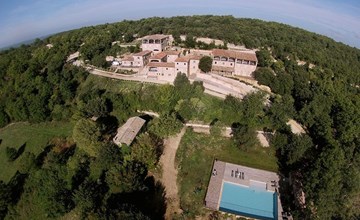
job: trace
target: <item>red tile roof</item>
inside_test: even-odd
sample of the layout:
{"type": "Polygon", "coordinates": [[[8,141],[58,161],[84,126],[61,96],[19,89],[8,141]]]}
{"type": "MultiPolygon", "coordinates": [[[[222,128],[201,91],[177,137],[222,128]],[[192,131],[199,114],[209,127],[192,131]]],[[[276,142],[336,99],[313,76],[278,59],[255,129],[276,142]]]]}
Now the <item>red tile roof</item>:
{"type": "Polygon", "coordinates": [[[177,62],[188,62],[190,60],[199,60],[203,57],[202,56],[196,55],[186,55],[188,56],[179,57],[174,61],[177,62]]]}
{"type": "Polygon", "coordinates": [[[179,55],[181,52],[182,51],[162,51],[168,55],[179,55]]]}
{"type": "Polygon", "coordinates": [[[144,56],[152,53],[152,51],[148,50],[144,50],[146,51],[143,51],[133,54],[133,56],[144,56]]]}
{"type": "Polygon", "coordinates": [[[149,58],[151,59],[162,59],[168,55],[164,52],[161,52],[156,54],[153,56],[149,58]]]}
{"type": "Polygon", "coordinates": [[[134,58],[132,56],[129,56],[124,58],[120,61],[134,61],[134,58]]]}
{"type": "Polygon", "coordinates": [[[188,62],[189,61],[189,57],[187,56],[182,56],[184,57],[179,57],[174,61],[177,62],[188,62]]]}
{"type": "Polygon", "coordinates": [[[213,56],[228,57],[230,57],[243,60],[253,61],[257,62],[257,58],[255,54],[256,53],[252,53],[237,51],[229,50],[217,49],[213,49],[212,54],[213,52],[213,56]]]}

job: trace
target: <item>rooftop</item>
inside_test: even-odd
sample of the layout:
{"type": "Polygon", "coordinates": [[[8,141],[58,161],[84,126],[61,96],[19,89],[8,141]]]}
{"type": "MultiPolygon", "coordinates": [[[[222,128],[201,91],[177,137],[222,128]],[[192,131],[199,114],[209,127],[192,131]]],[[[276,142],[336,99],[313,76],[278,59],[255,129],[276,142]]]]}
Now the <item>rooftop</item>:
{"type": "Polygon", "coordinates": [[[170,63],[166,62],[151,62],[146,66],[151,67],[164,67],[173,68],[175,67],[175,63],[171,62],[170,63]]]}
{"type": "Polygon", "coordinates": [[[128,145],[129,146],[133,141],[140,130],[145,123],[146,121],[143,119],[139,117],[130,117],[125,124],[119,128],[118,127],[117,133],[113,140],[115,144],[119,145],[124,144],[128,145]]]}
{"type": "Polygon", "coordinates": [[[144,50],[146,51],[143,51],[133,54],[133,56],[144,56],[152,53],[152,51],[148,50],[144,50]]]}
{"type": "Polygon", "coordinates": [[[168,55],[164,52],[161,52],[156,54],[153,56],[149,58],[151,59],[162,59],[168,55]]]}
{"type": "MultiPolygon", "coordinates": [[[[258,188],[264,191],[271,192],[276,192],[277,190],[279,178],[276,173],[263,170],[256,169],[248,167],[216,160],[215,159],[213,166],[212,173],[208,187],[207,192],[205,199],[207,207],[213,209],[218,210],[221,201],[223,185],[225,183],[231,183],[236,184],[247,187],[254,188],[258,188]]],[[[281,203],[278,201],[278,213],[281,213],[282,211],[281,203]]]]}
{"type": "Polygon", "coordinates": [[[155,40],[159,40],[163,39],[168,38],[168,35],[158,34],[154,34],[156,35],[151,35],[145,36],[141,39],[145,40],[144,39],[150,40],[149,39],[155,40]]]}
{"type": "Polygon", "coordinates": [[[217,49],[213,49],[212,52],[213,56],[226,57],[230,57],[243,60],[253,61],[257,62],[257,58],[255,53],[249,52],[236,51],[230,50],[217,49]]]}
{"type": "Polygon", "coordinates": [[[179,57],[174,61],[177,62],[188,62],[190,58],[191,57],[185,56],[181,56],[183,57],[179,57]]]}
{"type": "Polygon", "coordinates": [[[134,61],[134,58],[131,56],[126,56],[128,57],[124,57],[121,61],[134,61]]]}
{"type": "Polygon", "coordinates": [[[168,55],[178,55],[182,52],[180,51],[170,50],[172,51],[162,51],[168,55]]]}
{"type": "Polygon", "coordinates": [[[203,56],[192,54],[184,56],[181,57],[179,57],[174,61],[177,62],[188,62],[190,60],[200,60],[202,57],[203,56]]]}

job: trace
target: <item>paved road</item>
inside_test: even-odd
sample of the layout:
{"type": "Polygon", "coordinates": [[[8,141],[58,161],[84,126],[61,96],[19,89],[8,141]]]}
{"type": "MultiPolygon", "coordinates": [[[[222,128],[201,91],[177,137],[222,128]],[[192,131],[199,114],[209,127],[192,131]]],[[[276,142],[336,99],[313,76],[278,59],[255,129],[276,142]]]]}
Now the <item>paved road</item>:
{"type": "Polygon", "coordinates": [[[92,69],[87,71],[91,72],[89,73],[96,75],[110,78],[124,80],[132,81],[145,82],[159,84],[171,84],[168,82],[154,79],[143,77],[145,76],[138,75],[136,74],[132,75],[128,75],[110,72],[97,69],[92,69]]]}

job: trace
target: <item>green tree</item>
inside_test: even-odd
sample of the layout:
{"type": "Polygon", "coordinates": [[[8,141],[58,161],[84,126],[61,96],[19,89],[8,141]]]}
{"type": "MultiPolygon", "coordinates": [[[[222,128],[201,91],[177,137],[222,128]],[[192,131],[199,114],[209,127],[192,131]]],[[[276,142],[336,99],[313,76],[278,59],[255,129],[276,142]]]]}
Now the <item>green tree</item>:
{"type": "Polygon", "coordinates": [[[100,142],[99,144],[101,132],[100,134],[100,129],[96,124],[96,123],[90,120],[86,119],[80,119],[75,125],[73,131],[73,137],[78,147],[83,150],[88,154],[91,156],[95,157],[98,155],[100,147],[100,142]]]}
{"type": "Polygon", "coordinates": [[[87,215],[93,211],[100,208],[102,204],[103,198],[104,197],[107,190],[105,186],[94,181],[86,180],[79,186],[79,189],[75,190],[73,193],[73,200],[77,208],[81,211],[82,217],[86,218],[87,215]]]}
{"type": "Polygon", "coordinates": [[[3,127],[9,123],[9,118],[3,107],[4,106],[0,106],[0,128],[3,127]]]}
{"type": "Polygon", "coordinates": [[[151,123],[150,128],[149,126],[149,131],[159,137],[164,138],[173,135],[177,134],[181,129],[182,127],[182,123],[177,118],[176,113],[171,113],[173,114],[165,114],[163,115],[159,118],[154,119],[151,123]]]}
{"type": "Polygon", "coordinates": [[[112,193],[127,193],[135,191],[140,190],[144,187],[144,179],[147,174],[147,170],[145,166],[141,163],[134,161],[129,161],[125,164],[116,164],[110,168],[106,175],[106,181],[112,193]]]}
{"type": "Polygon", "coordinates": [[[233,139],[235,143],[239,148],[244,150],[248,150],[257,146],[258,144],[259,146],[259,142],[256,136],[257,135],[255,129],[245,124],[239,124],[234,127],[233,130],[233,139]]]}
{"type": "Polygon", "coordinates": [[[18,156],[18,150],[14,148],[10,147],[6,147],[6,155],[8,159],[8,161],[14,161],[18,156]]]}
{"type": "Polygon", "coordinates": [[[33,153],[29,152],[25,152],[19,159],[18,171],[23,174],[27,173],[31,170],[36,167],[36,157],[33,153]]]}
{"type": "Polygon", "coordinates": [[[161,139],[158,138],[154,136],[152,136],[148,134],[142,134],[132,146],[131,149],[131,154],[130,156],[132,161],[140,161],[144,163],[147,167],[149,169],[154,169],[162,152],[162,147],[163,147],[161,139]]]}
{"type": "Polygon", "coordinates": [[[0,219],[4,219],[6,215],[8,207],[9,203],[10,205],[11,195],[11,190],[9,186],[2,181],[0,181],[0,219]]]}
{"type": "Polygon", "coordinates": [[[96,97],[96,98],[89,100],[85,106],[85,108],[83,109],[88,117],[96,116],[97,117],[104,117],[108,115],[109,113],[109,107],[107,102],[105,98],[101,97],[96,97]]]}
{"type": "Polygon", "coordinates": [[[199,64],[199,69],[204,72],[206,73],[210,71],[211,71],[212,65],[212,58],[208,56],[205,56],[201,58],[199,64]]]}
{"type": "Polygon", "coordinates": [[[269,51],[270,50],[262,49],[257,51],[256,50],[256,54],[258,61],[258,66],[261,67],[270,67],[271,63],[272,65],[272,60],[271,55],[269,51]]]}

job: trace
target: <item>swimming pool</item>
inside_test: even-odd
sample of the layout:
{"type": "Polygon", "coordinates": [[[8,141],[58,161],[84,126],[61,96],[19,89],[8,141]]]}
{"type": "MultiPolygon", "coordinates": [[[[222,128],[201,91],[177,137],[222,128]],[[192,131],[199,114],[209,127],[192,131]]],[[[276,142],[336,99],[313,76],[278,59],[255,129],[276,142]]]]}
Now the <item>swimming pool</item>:
{"type": "Polygon", "coordinates": [[[277,219],[277,193],[260,189],[252,188],[231,183],[225,181],[223,184],[221,199],[219,209],[221,211],[227,212],[248,217],[260,219],[269,220],[277,219]]]}

